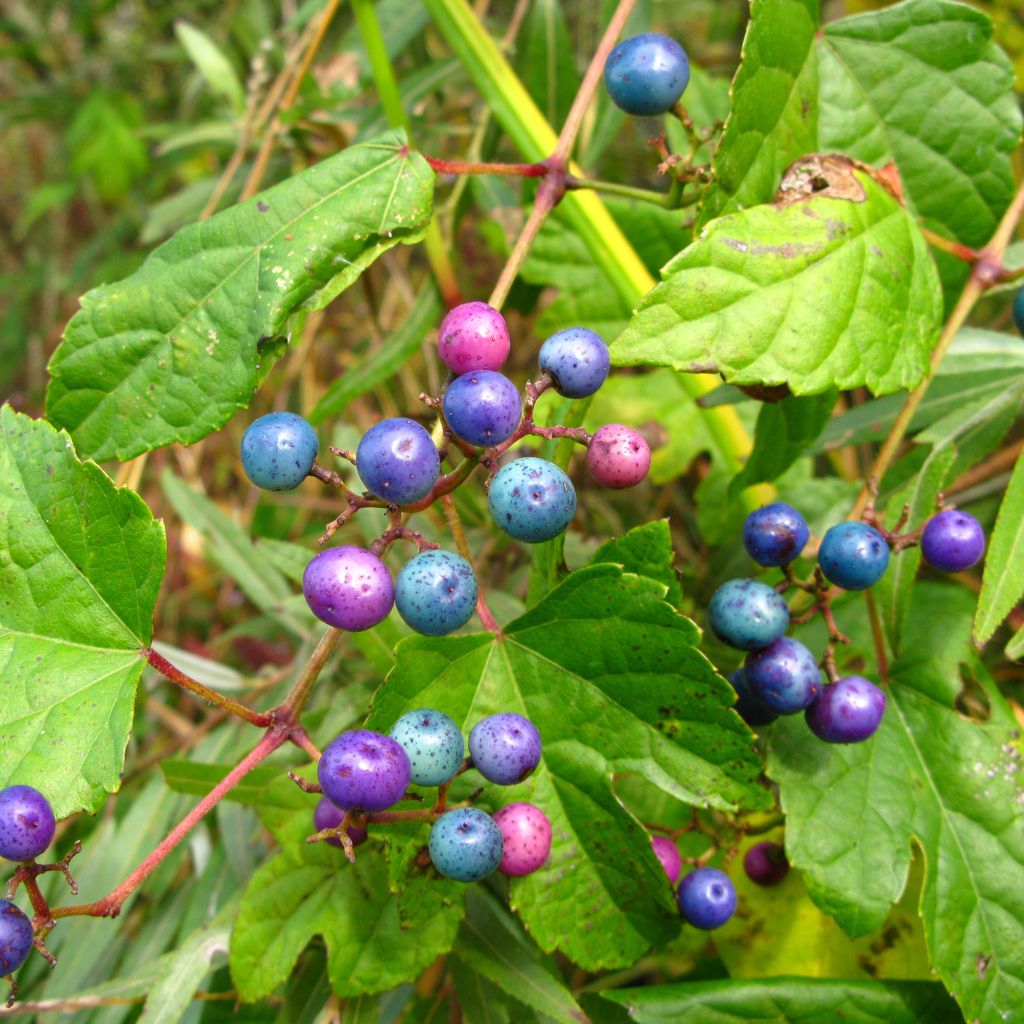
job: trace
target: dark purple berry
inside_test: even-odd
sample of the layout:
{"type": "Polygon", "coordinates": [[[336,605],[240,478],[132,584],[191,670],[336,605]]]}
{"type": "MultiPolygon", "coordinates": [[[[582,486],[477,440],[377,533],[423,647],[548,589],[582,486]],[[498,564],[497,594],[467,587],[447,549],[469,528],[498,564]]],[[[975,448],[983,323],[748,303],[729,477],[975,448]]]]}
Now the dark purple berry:
{"type": "Polygon", "coordinates": [[[861,522],[845,521],[830,528],[823,537],[818,556],[819,564],[824,574],[831,582],[848,591],[858,591],[870,588],[884,575],[889,563],[890,551],[888,544],[880,532],[872,526],[861,522]]]}
{"type": "Polygon", "coordinates": [[[503,806],[493,817],[503,837],[503,853],[498,868],[504,874],[515,877],[521,877],[532,873],[543,866],[549,856],[552,838],[551,824],[544,812],[534,805],[526,802],[518,802],[503,806]]]}
{"type": "Polygon", "coordinates": [[[616,489],[632,487],[644,479],[649,471],[651,460],[650,449],[644,437],[632,428],[619,424],[608,424],[599,428],[592,437],[587,454],[587,465],[593,479],[601,486],[616,489]]]}
{"type": "Polygon", "coordinates": [[[394,588],[388,569],[376,555],[365,549],[352,546],[342,546],[321,551],[309,562],[303,576],[303,593],[310,608],[319,619],[332,626],[354,632],[370,628],[386,618],[394,603],[394,588]]]}
{"type": "Polygon", "coordinates": [[[690,74],[688,58],[682,46],[670,37],[653,33],[646,33],[623,41],[609,55],[604,71],[604,80],[609,96],[618,107],[633,116],[652,116],[669,112],[679,100],[689,82],[690,74]]]}
{"type": "Polygon", "coordinates": [[[382,811],[397,803],[406,792],[410,781],[410,763],[404,749],[390,737],[368,730],[355,730],[343,733],[326,747],[318,764],[318,778],[323,794],[338,807],[344,810],[382,811]]]}
{"type": "Polygon", "coordinates": [[[429,841],[429,854],[434,867],[444,876],[462,882],[477,881],[493,873],[499,866],[503,853],[503,839],[501,830],[491,816],[475,808],[461,808],[444,813],[432,826],[429,841]]]}
{"type": "Polygon", "coordinates": [[[727,676],[737,695],[737,700],[734,709],[749,726],[759,726],[769,724],[777,719],[778,714],[770,709],[751,693],[742,665],[727,676]]]}
{"type": "Polygon", "coordinates": [[[440,473],[439,454],[428,431],[414,420],[402,416],[380,421],[364,434],[357,449],[356,460],[358,474],[369,491],[389,503],[401,505],[415,503],[429,494],[440,473]]]}
{"type": "Polygon", "coordinates": [[[965,570],[977,564],[984,554],[986,541],[984,531],[976,518],[960,510],[950,509],[937,514],[927,522],[921,537],[921,548],[924,559],[933,568],[942,572],[957,572],[965,570]]]}
{"type": "Polygon", "coordinates": [[[459,375],[478,370],[500,370],[508,357],[510,349],[510,338],[506,322],[500,312],[481,301],[472,301],[454,307],[444,318],[440,326],[438,343],[440,358],[453,373],[459,375]]]}
{"type": "Polygon", "coordinates": [[[25,785],[12,785],[0,791],[0,857],[16,861],[33,859],[43,853],[51,843],[55,830],[55,819],[53,811],[47,799],[35,788],[25,785]]]}
{"type": "MultiPolygon", "coordinates": [[[[313,821],[315,832],[330,828],[336,828],[341,824],[346,812],[340,809],[326,797],[321,797],[314,811],[313,821]]],[[[368,837],[368,830],[364,827],[351,825],[345,830],[353,845],[358,846],[365,842],[368,837]]],[[[337,838],[329,838],[325,841],[330,845],[343,848],[341,840],[337,838]]]]}
{"type": "Polygon", "coordinates": [[[737,897],[732,882],[725,873],[715,868],[702,867],[694,870],[685,876],[679,886],[677,900],[681,914],[689,924],[703,930],[711,930],[719,927],[730,919],[736,909],[737,897]]]}
{"type": "Polygon", "coordinates": [[[469,738],[469,750],[474,766],[487,780],[500,785],[513,785],[527,778],[539,764],[542,747],[540,734],[532,722],[518,714],[509,712],[492,715],[478,722],[471,731],[469,738]]]}
{"type": "Polygon", "coordinates": [[[571,327],[558,332],[544,341],[539,354],[539,367],[551,376],[555,390],[561,395],[571,398],[582,398],[594,394],[606,381],[610,368],[610,354],[602,338],[593,331],[580,327],[571,327]]]}
{"type": "Polygon", "coordinates": [[[726,582],[715,592],[709,605],[708,618],[712,630],[722,642],[740,650],[753,651],[764,648],[783,635],[789,627],[790,618],[788,606],[783,598],[773,587],[754,579],[734,579],[726,582]]]}
{"type": "Polygon", "coordinates": [[[9,975],[19,968],[26,960],[32,948],[34,938],[32,925],[29,919],[16,905],[5,899],[0,899],[0,977],[9,975]]]}
{"type": "Polygon", "coordinates": [[[860,676],[848,676],[826,686],[805,712],[806,721],[812,732],[822,740],[832,743],[852,743],[865,741],[875,733],[882,719],[887,703],[885,693],[874,684],[860,676]]]}
{"type": "Polygon", "coordinates": [[[744,544],[751,557],[760,565],[770,567],[786,565],[800,555],[809,540],[809,529],[802,515],[795,509],[785,503],[777,502],[763,507],[749,514],[744,524],[743,535],[744,544]]]}
{"type": "Polygon", "coordinates": [[[778,885],[788,874],[789,864],[782,846],[773,842],[766,841],[755,844],[746,853],[743,864],[747,876],[758,885],[766,887],[778,885]]]}
{"type": "Polygon", "coordinates": [[[744,672],[751,694],[770,709],[781,715],[794,714],[806,708],[815,700],[821,688],[821,677],[817,663],[810,651],[801,642],[789,637],[782,637],[764,649],[752,653],[745,659],[744,672]]]}
{"type": "Polygon", "coordinates": [[[500,373],[485,370],[471,372],[456,378],[447,388],[443,405],[445,418],[452,431],[460,438],[475,446],[492,447],[508,439],[516,429],[522,416],[522,403],[519,391],[511,381],[500,373]]]}
{"type": "Polygon", "coordinates": [[[674,841],[666,836],[657,836],[652,838],[651,843],[654,852],[666,874],[670,882],[673,886],[678,882],[682,868],[682,858],[674,841]]]}

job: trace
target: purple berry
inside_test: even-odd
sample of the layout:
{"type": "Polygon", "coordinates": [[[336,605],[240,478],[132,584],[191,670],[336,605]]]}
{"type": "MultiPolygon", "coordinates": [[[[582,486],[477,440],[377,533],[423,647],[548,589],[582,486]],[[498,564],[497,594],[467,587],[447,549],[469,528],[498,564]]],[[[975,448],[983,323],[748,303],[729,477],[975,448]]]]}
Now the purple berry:
{"type": "Polygon", "coordinates": [[[309,474],[318,453],[318,438],[311,425],[298,414],[282,411],[264,415],[251,423],[244,433],[241,445],[242,467],[252,483],[264,489],[279,491],[294,489],[309,474]]]}
{"type": "Polygon", "coordinates": [[[665,836],[657,836],[652,838],[651,843],[654,852],[672,885],[676,884],[680,876],[682,868],[682,859],[675,842],[665,836]]]}
{"type": "MultiPolygon", "coordinates": [[[[329,828],[337,828],[341,823],[346,812],[340,809],[326,797],[321,797],[314,811],[313,820],[314,828],[317,832],[329,828]]],[[[365,842],[368,837],[368,830],[364,827],[350,825],[345,831],[355,847],[365,842]]],[[[341,840],[337,838],[327,838],[326,843],[339,848],[344,848],[341,840]]]]}
{"type": "Polygon", "coordinates": [[[42,854],[51,843],[55,830],[55,819],[53,811],[47,799],[35,788],[25,785],[13,785],[0,791],[0,857],[16,861],[30,860],[42,854]]]}
{"type": "Polygon", "coordinates": [[[751,694],[771,710],[781,715],[794,714],[806,708],[815,700],[821,688],[821,679],[818,666],[812,654],[802,643],[789,637],[781,637],[766,648],[749,654],[744,663],[744,671],[751,694]]]}
{"type": "Polygon", "coordinates": [[[446,812],[432,825],[429,842],[429,855],[436,869],[444,876],[462,882],[477,881],[493,873],[499,866],[503,853],[503,838],[499,827],[491,816],[475,808],[463,808],[446,812]]]}
{"type": "Polygon", "coordinates": [[[569,398],[583,398],[594,394],[606,381],[610,368],[610,354],[602,338],[593,331],[580,327],[571,327],[558,332],[547,339],[539,350],[539,369],[549,374],[558,393],[569,398]]]}
{"type": "Polygon", "coordinates": [[[763,507],[749,514],[744,524],[743,535],[744,544],[751,557],[760,565],[770,567],[786,565],[800,555],[809,540],[809,529],[802,515],[795,509],[785,503],[777,502],[763,507]]]}
{"type": "Polygon", "coordinates": [[[587,464],[592,477],[601,486],[616,489],[632,487],[645,478],[650,468],[651,458],[650,448],[641,434],[629,427],[621,424],[608,424],[599,428],[592,437],[587,454],[587,464]]]}
{"type": "Polygon", "coordinates": [[[817,699],[806,709],[805,718],[812,732],[822,740],[832,743],[852,743],[865,741],[875,733],[883,716],[887,702],[884,692],[868,680],[856,675],[845,677],[824,687],[817,699]]]}
{"type": "Polygon", "coordinates": [[[518,877],[530,874],[542,866],[549,856],[552,838],[552,831],[549,819],[538,807],[526,802],[516,802],[503,807],[493,816],[503,838],[503,853],[498,869],[506,875],[518,877]]]}
{"type": "Polygon", "coordinates": [[[708,608],[708,620],[712,630],[722,642],[740,650],[754,651],[764,648],[782,636],[789,627],[790,617],[788,606],[783,598],[773,587],[754,579],[734,579],[726,582],[714,593],[708,608]]]}
{"type": "Polygon", "coordinates": [[[953,509],[938,513],[927,522],[921,538],[921,546],[924,559],[933,568],[942,572],[958,572],[968,569],[979,562],[985,551],[985,535],[980,523],[970,514],[953,509]]]}
{"type": "Polygon", "coordinates": [[[318,778],[323,794],[341,810],[381,811],[390,807],[403,798],[410,781],[410,762],[402,746],[389,737],[369,730],[353,730],[341,734],[326,747],[318,764],[318,778]]]}
{"type": "Polygon", "coordinates": [[[884,574],[889,564],[890,552],[888,544],[880,532],[870,525],[860,522],[846,521],[831,527],[824,536],[818,554],[819,564],[824,574],[831,582],[848,591],[857,591],[871,588],[884,574]]]}
{"type": "Polygon", "coordinates": [[[782,846],[776,843],[767,841],[757,843],[748,850],[744,858],[744,869],[748,877],[756,884],[766,887],[778,885],[788,874],[789,865],[782,846]]]}
{"type": "Polygon", "coordinates": [[[500,785],[513,785],[527,778],[539,764],[542,747],[540,734],[532,722],[518,714],[509,712],[492,715],[478,722],[471,731],[469,738],[469,751],[475,767],[487,780],[500,785]]]}
{"type": "Polygon", "coordinates": [[[24,963],[32,948],[34,938],[32,925],[29,919],[16,905],[5,899],[0,899],[0,977],[10,975],[24,963]]]}
{"type": "Polygon", "coordinates": [[[687,54],[678,42],[665,35],[646,33],[622,41],[610,54],[604,68],[604,82],[610,98],[621,109],[634,116],[652,116],[668,112],[677,103],[691,79],[687,54]]]}
{"type": "Polygon", "coordinates": [[[458,377],[449,385],[444,397],[444,414],[449,426],[458,437],[476,446],[492,447],[508,439],[519,424],[522,414],[521,397],[517,387],[507,378],[498,372],[483,370],[468,373],[458,377]]]}
{"type": "Polygon", "coordinates": [[[403,505],[416,502],[428,495],[440,473],[439,454],[427,430],[414,420],[402,416],[380,421],[364,434],[357,449],[356,460],[358,474],[368,490],[389,503],[403,505]]]}
{"type": "Polygon", "coordinates": [[[733,708],[749,726],[759,726],[769,724],[777,719],[778,714],[770,709],[751,693],[742,665],[727,676],[737,695],[737,701],[733,708]]]}
{"type": "Polygon", "coordinates": [[[732,882],[725,873],[715,868],[702,867],[694,870],[685,876],[679,886],[677,900],[681,914],[689,924],[703,930],[711,930],[721,926],[730,919],[736,909],[737,897],[732,882]]]}
{"type": "Polygon", "coordinates": [[[510,340],[507,325],[501,313],[482,301],[471,301],[455,307],[443,318],[439,332],[439,354],[442,361],[453,373],[460,375],[477,370],[499,370],[508,358],[510,347],[510,340]]]}
{"type": "Polygon", "coordinates": [[[370,628],[386,618],[394,603],[394,588],[388,569],[378,557],[368,550],[353,546],[343,546],[322,551],[307,564],[303,579],[303,593],[310,608],[319,619],[332,626],[354,632],[370,628]]]}

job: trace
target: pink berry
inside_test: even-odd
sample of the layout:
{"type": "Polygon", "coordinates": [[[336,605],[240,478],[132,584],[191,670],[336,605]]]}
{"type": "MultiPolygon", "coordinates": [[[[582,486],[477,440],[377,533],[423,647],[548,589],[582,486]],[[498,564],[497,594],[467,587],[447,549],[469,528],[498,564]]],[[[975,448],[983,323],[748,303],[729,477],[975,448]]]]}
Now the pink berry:
{"type": "Polygon", "coordinates": [[[587,463],[593,479],[601,486],[618,489],[634,486],[646,477],[650,467],[651,455],[647,441],[637,431],[622,424],[608,424],[599,428],[593,436],[587,454],[587,463]]]}
{"type": "Polygon", "coordinates": [[[652,837],[651,843],[653,850],[672,885],[676,884],[681,874],[682,864],[681,856],[676,845],[670,838],[663,836],[652,837]]]}
{"type": "Polygon", "coordinates": [[[455,306],[444,318],[440,326],[438,343],[440,359],[456,374],[461,375],[478,370],[500,370],[509,356],[510,340],[507,325],[500,312],[481,301],[474,301],[455,306]]]}
{"type": "Polygon", "coordinates": [[[518,802],[505,805],[493,816],[503,837],[503,852],[498,870],[509,876],[525,876],[536,870],[544,864],[550,852],[552,833],[550,821],[540,809],[530,803],[518,802]]]}

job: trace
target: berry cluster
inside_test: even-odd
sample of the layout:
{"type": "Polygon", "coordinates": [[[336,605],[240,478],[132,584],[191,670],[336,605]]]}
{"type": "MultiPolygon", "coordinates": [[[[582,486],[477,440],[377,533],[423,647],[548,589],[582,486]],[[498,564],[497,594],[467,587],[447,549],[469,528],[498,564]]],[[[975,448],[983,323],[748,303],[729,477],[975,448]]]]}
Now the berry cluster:
{"type": "Polygon", "coordinates": [[[508,787],[524,780],[535,770],[541,758],[541,738],[535,726],[523,716],[509,712],[492,715],[475,724],[469,735],[469,759],[465,759],[465,743],[461,732],[451,717],[432,709],[417,709],[401,716],[387,735],[367,730],[346,731],[327,746],[318,764],[319,789],[323,795],[314,812],[315,840],[323,839],[342,848],[354,860],[353,849],[368,838],[368,824],[385,824],[410,818],[432,819],[428,851],[430,861],[441,875],[462,882],[478,881],[497,870],[511,876],[528,875],[543,865],[550,851],[552,828],[544,812],[532,804],[521,802],[505,805],[493,816],[469,805],[447,808],[447,787],[456,776],[473,767],[489,782],[508,787]],[[430,811],[386,812],[408,796],[408,784],[439,788],[438,800],[430,811]]]}

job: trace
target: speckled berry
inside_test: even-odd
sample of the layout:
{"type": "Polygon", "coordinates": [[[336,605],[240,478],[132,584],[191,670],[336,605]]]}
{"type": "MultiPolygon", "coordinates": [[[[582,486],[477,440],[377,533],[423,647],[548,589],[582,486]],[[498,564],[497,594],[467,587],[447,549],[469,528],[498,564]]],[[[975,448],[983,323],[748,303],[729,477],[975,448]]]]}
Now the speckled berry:
{"type": "Polygon", "coordinates": [[[777,502],[765,506],[749,514],[744,524],[743,539],[747,551],[758,564],[768,567],[785,566],[800,555],[809,540],[809,529],[802,515],[794,508],[784,503],[777,502]]]}
{"type": "Polygon", "coordinates": [[[303,593],[310,608],[319,619],[332,626],[354,632],[370,628],[386,618],[394,603],[394,588],[388,569],[376,555],[365,549],[353,546],[342,546],[321,551],[307,565],[303,579],[303,593]]]}
{"type": "Polygon", "coordinates": [[[819,564],[825,576],[834,584],[848,591],[857,591],[870,588],[884,575],[889,563],[890,549],[881,533],[873,527],[861,522],[845,521],[830,528],[823,537],[818,556],[819,564]]]}
{"type": "Polygon", "coordinates": [[[24,963],[32,949],[34,936],[31,921],[16,905],[5,899],[0,899],[0,977],[10,975],[24,963]]]}
{"type": "Polygon", "coordinates": [[[657,836],[652,838],[651,843],[654,852],[673,887],[678,882],[682,868],[681,856],[675,842],[666,836],[657,836]]]}
{"type": "Polygon", "coordinates": [[[743,668],[751,694],[771,710],[781,715],[794,714],[808,707],[816,698],[821,688],[821,675],[815,659],[806,646],[791,637],[781,637],[769,646],[748,655],[743,668]]]}
{"type": "Polygon", "coordinates": [[[381,811],[391,807],[404,796],[410,781],[410,764],[404,749],[390,737],[368,730],[353,730],[341,734],[325,748],[318,764],[318,778],[323,794],[334,804],[343,810],[381,811]]]}
{"type": "Polygon", "coordinates": [[[0,857],[16,861],[29,860],[42,854],[51,843],[55,829],[55,819],[53,811],[47,799],[35,788],[25,785],[12,785],[0,791],[0,857]]]}
{"type": "Polygon", "coordinates": [[[484,302],[472,301],[454,307],[443,319],[440,327],[438,344],[441,361],[454,373],[460,375],[477,370],[499,370],[508,358],[510,347],[510,339],[507,325],[501,313],[484,302]]]}
{"type": "Polygon", "coordinates": [[[764,887],[775,886],[782,882],[789,872],[789,864],[782,846],[774,842],[766,841],[755,844],[747,851],[743,862],[745,873],[754,883],[764,887]]]}
{"type": "Polygon", "coordinates": [[[250,481],[260,488],[277,491],[294,489],[307,476],[318,454],[319,441],[311,425],[302,417],[289,412],[275,412],[260,417],[251,423],[244,433],[241,445],[241,456],[243,468],[250,481]]]}
{"type": "Polygon", "coordinates": [[[519,391],[509,379],[497,372],[482,370],[469,372],[457,378],[449,385],[444,397],[443,406],[445,418],[452,431],[461,439],[477,446],[492,447],[508,439],[519,424],[522,414],[522,403],[519,391]]]}
{"type": "Polygon", "coordinates": [[[831,743],[853,743],[865,741],[875,733],[883,717],[887,701],[883,691],[867,679],[855,675],[842,678],[824,687],[814,702],[806,709],[805,718],[810,729],[818,738],[831,743]]]}
{"type": "Polygon", "coordinates": [[[770,586],[754,579],[735,579],[725,582],[713,595],[708,610],[708,620],[712,630],[723,643],[740,650],[753,651],[766,647],[784,634],[789,626],[790,618],[788,606],[782,596],[770,586]]]}
{"type": "Polygon", "coordinates": [[[751,693],[742,665],[727,676],[737,695],[737,701],[733,708],[749,726],[761,726],[769,724],[777,719],[778,715],[764,704],[751,693]]]}
{"type": "Polygon", "coordinates": [[[924,559],[933,568],[942,572],[957,572],[966,570],[979,562],[984,554],[986,542],[983,528],[975,517],[959,510],[951,509],[936,514],[926,524],[921,537],[921,548],[924,559]]]}
{"type": "Polygon", "coordinates": [[[503,466],[493,478],[488,494],[488,506],[493,520],[505,532],[517,540],[533,543],[549,540],[563,532],[572,519],[576,509],[576,495],[572,482],[562,470],[552,463],[539,458],[528,457],[518,459],[503,466]]]}
{"type": "Polygon", "coordinates": [[[375,495],[390,503],[401,505],[417,502],[430,492],[440,473],[439,454],[427,430],[415,421],[402,416],[381,421],[367,431],[362,438],[356,452],[357,471],[366,488],[375,495]]]}
{"type": "Polygon", "coordinates": [[[505,805],[493,816],[503,838],[503,852],[498,870],[507,875],[517,877],[528,875],[540,868],[546,862],[550,852],[552,836],[551,824],[544,812],[534,805],[526,802],[519,802],[505,805]]]}
{"type": "Polygon", "coordinates": [[[536,727],[526,717],[510,712],[492,715],[478,722],[469,733],[469,751],[475,767],[487,780],[500,785],[513,785],[527,778],[539,764],[542,748],[541,737],[536,727]]]}
{"type": "Polygon", "coordinates": [[[642,435],[630,427],[620,424],[606,424],[595,431],[587,452],[587,465],[593,479],[601,486],[616,489],[632,487],[645,478],[652,462],[650,448],[642,435]]]}
{"type": "Polygon", "coordinates": [[[593,331],[580,327],[571,327],[558,332],[547,339],[541,347],[539,355],[539,367],[552,377],[555,390],[565,397],[576,399],[593,395],[606,381],[610,368],[610,354],[602,338],[593,331]]]}
{"type": "MultiPolygon", "coordinates": [[[[313,828],[317,832],[330,828],[337,828],[344,818],[345,812],[339,808],[326,797],[321,797],[314,811],[313,820],[313,828]]],[[[364,827],[350,826],[345,830],[353,845],[358,846],[365,842],[368,837],[368,830],[364,827]]],[[[339,848],[344,848],[341,840],[337,838],[327,838],[326,843],[339,848]]]]}
{"type": "Polygon", "coordinates": [[[625,40],[613,49],[605,65],[604,80],[609,96],[618,107],[633,116],[651,116],[669,112],[679,100],[688,85],[690,74],[688,58],[682,46],[670,37],[653,33],[647,33],[625,40]]]}
{"type": "Polygon", "coordinates": [[[1018,331],[1024,335],[1024,286],[1017,291],[1013,301],[1012,308],[1013,318],[1018,331]]]}
{"type": "Polygon", "coordinates": [[[682,917],[694,927],[704,930],[712,930],[726,923],[736,910],[737,897],[732,882],[724,872],[711,867],[699,867],[685,876],[679,886],[677,900],[682,917]]]}
{"type": "Polygon", "coordinates": [[[502,832],[491,816],[476,808],[462,808],[444,813],[431,828],[429,843],[429,854],[434,867],[444,876],[462,882],[478,881],[493,873],[500,864],[503,853],[502,832]]]}
{"type": "Polygon", "coordinates": [[[409,758],[412,782],[421,786],[439,786],[451,780],[462,764],[465,754],[465,742],[459,727],[450,717],[436,710],[423,708],[411,711],[401,716],[390,731],[389,736],[401,745],[409,758]]]}
{"type": "Polygon", "coordinates": [[[395,604],[404,621],[413,629],[422,634],[433,636],[446,635],[462,627],[471,617],[475,609],[478,593],[476,576],[470,563],[458,554],[441,550],[427,550],[415,556],[404,565],[398,576],[395,586],[395,604]]]}

